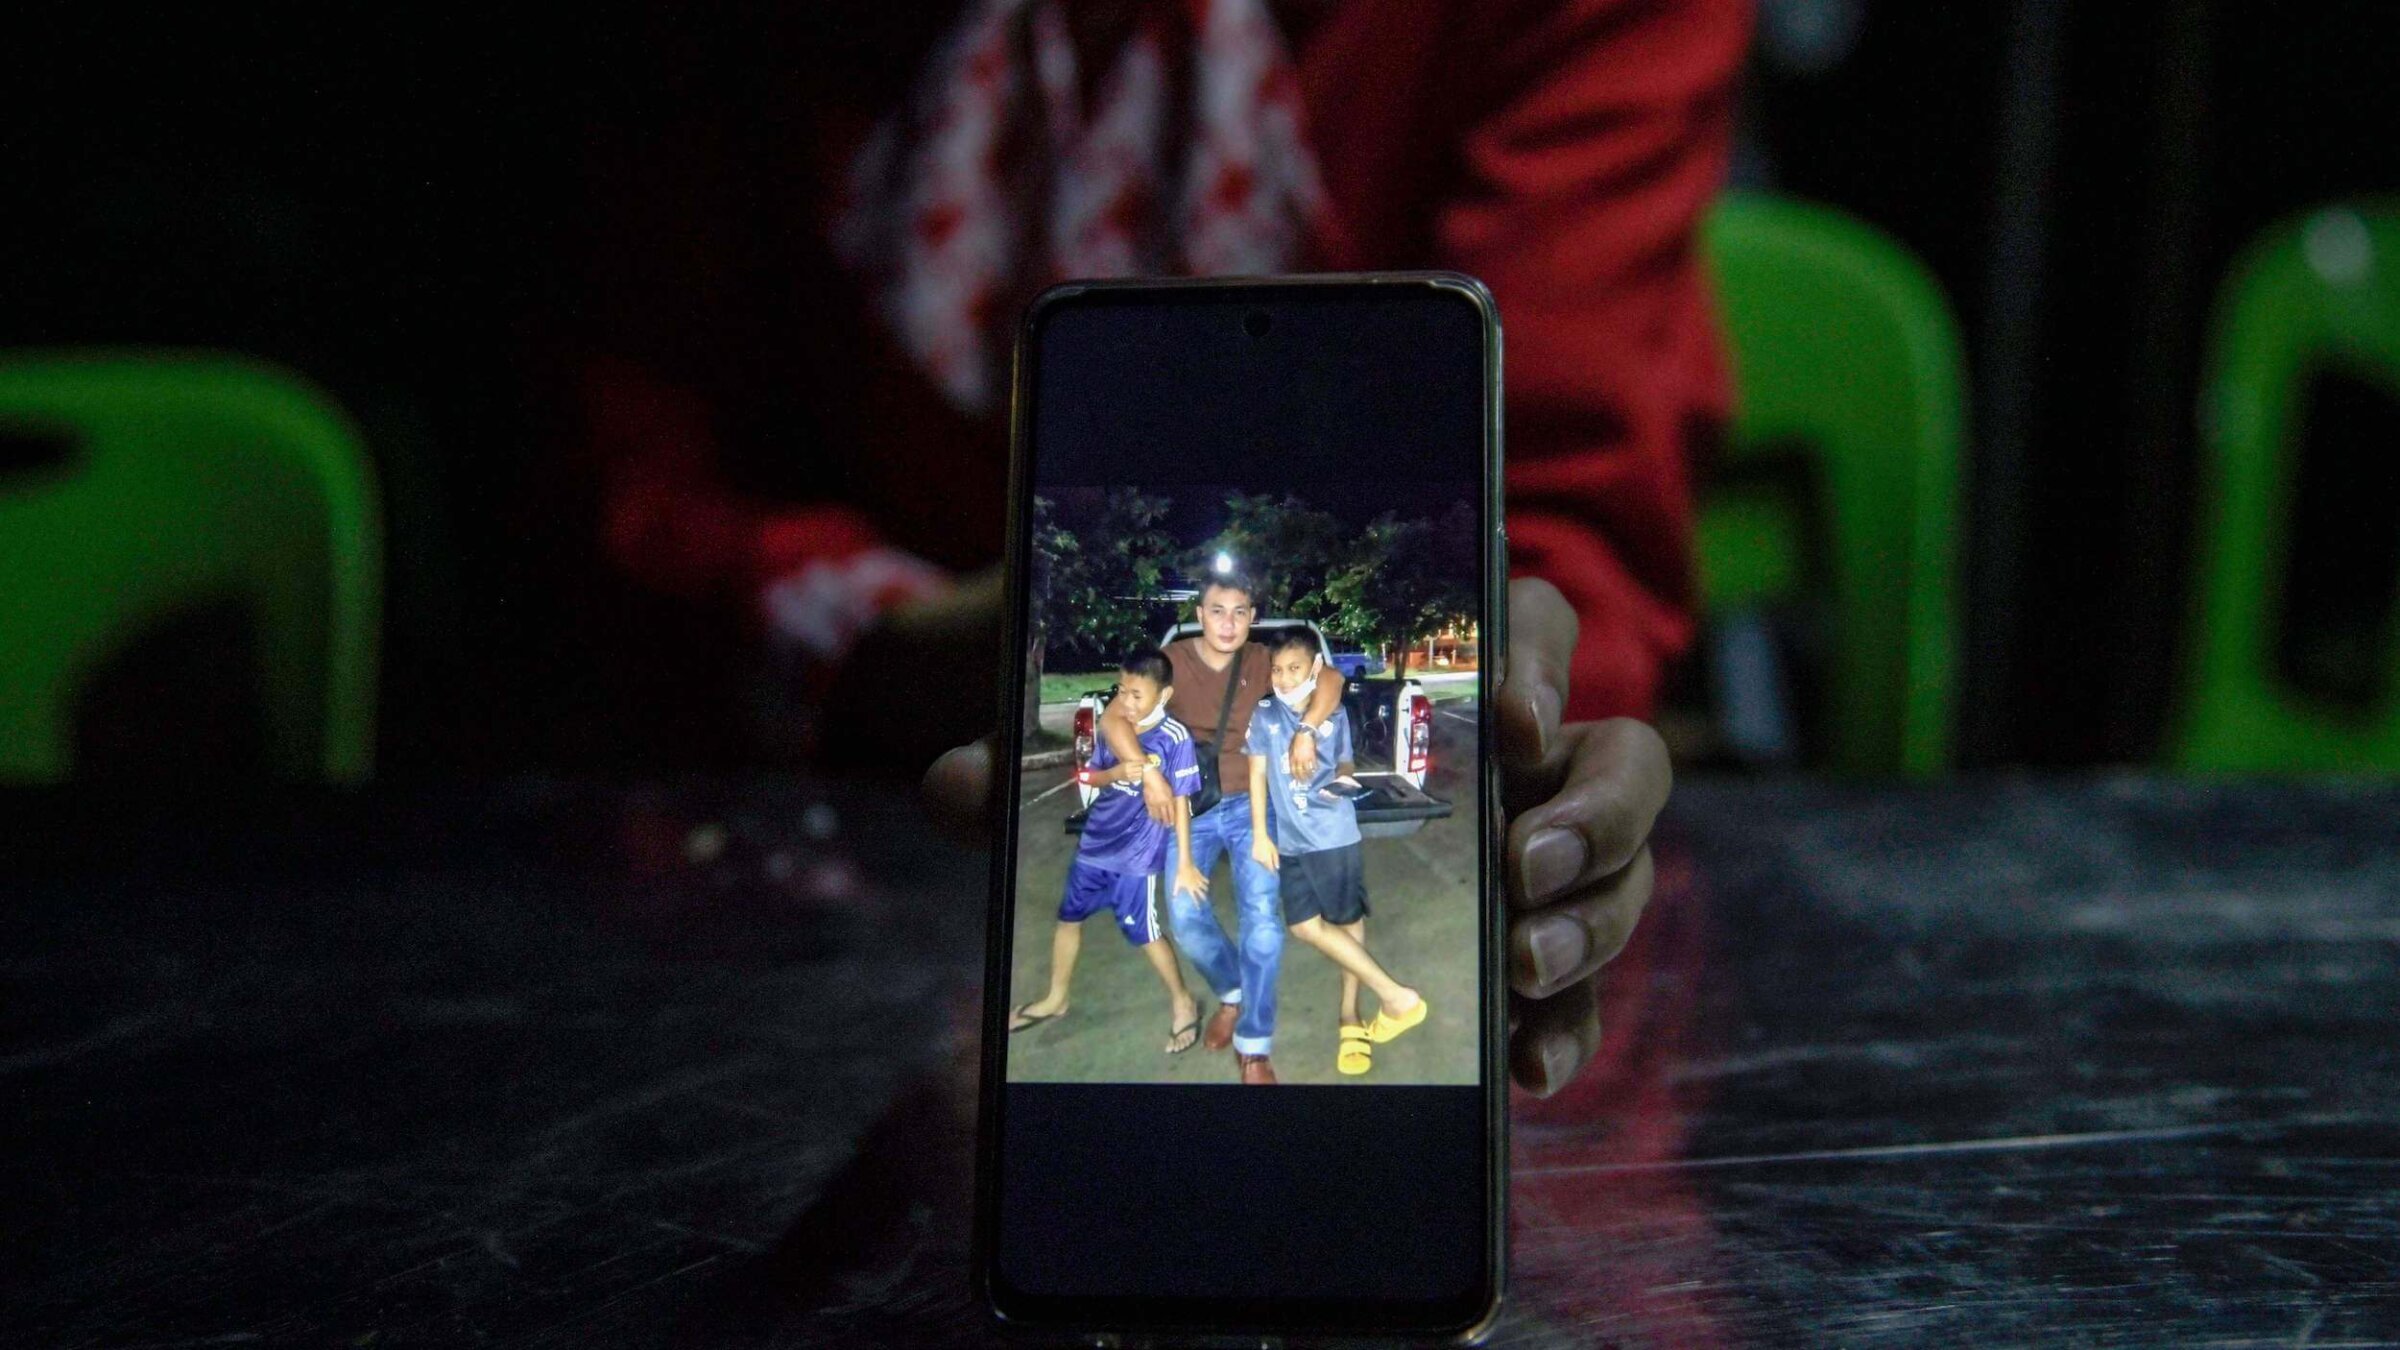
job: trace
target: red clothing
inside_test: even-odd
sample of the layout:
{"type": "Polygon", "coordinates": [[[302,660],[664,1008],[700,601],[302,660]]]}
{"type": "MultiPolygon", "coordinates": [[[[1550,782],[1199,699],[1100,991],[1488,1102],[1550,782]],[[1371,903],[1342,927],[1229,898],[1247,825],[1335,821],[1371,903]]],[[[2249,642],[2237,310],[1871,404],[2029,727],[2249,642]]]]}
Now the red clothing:
{"type": "MultiPolygon", "coordinates": [[[[1725,416],[1728,394],[1694,242],[1695,224],[1722,181],[1751,7],[1740,0],[1348,0],[1274,7],[1293,48],[1330,211],[1311,261],[1328,269],[1448,267],[1481,277],[1497,296],[1506,338],[1508,518],[1515,570],[1556,583],[1582,616],[1569,715],[1649,714],[1665,663],[1689,641],[1692,602],[1687,459],[1696,439],[1725,416]]],[[[780,93],[807,106],[724,108],[745,134],[686,129],[618,187],[637,221],[675,203],[692,216],[645,243],[638,229],[602,267],[648,269],[658,287],[645,303],[636,284],[614,333],[603,314],[582,393],[602,461],[608,552],[648,587],[750,604],[771,580],[809,558],[842,558],[882,541],[955,568],[998,558],[1006,471],[1003,426],[954,413],[883,332],[823,244],[834,192],[872,119],[901,94],[937,27],[906,19],[887,47],[841,53],[844,69],[780,93]],[[716,304],[719,332],[703,335],[646,311],[706,314],[716,304]],[[806,145],[766,143],[756,128],[799,124],[811,132],[806,145]]]]}

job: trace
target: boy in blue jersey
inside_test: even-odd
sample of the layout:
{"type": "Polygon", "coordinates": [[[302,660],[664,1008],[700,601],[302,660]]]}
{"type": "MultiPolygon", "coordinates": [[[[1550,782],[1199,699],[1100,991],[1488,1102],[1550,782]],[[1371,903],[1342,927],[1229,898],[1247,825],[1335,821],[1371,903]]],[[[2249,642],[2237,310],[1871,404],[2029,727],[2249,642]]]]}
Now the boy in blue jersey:
{"type": "MultiPolygon", "coordinates": [[[[1170,662],[1163,652],[1146,647],[1125,658],[1112,708],[1134,723],[1145,760],[1121,765],[1105,740],[1094,748],[1084,779],[1102,787],[1088,812],[1066,880],[1054,936],[1049,991],[1043,999],[1014,1008],[1008,1028],[1012,1034],[1067,1012],[1072,974],[1079,955],[1082,922],[1105,909],[1112,912],[1127,941],[1143,952],[1169,992],[1172,1031],[1163,1049],[1171,1055],[1186,1051],[1199,1039],[1199,1008],[1182,980],[1178,959],[1165,938],[1160,916],[1160,888],[1169,830],[1148,816],[1140,780],[1153,767],[1165,777],[1175,796],[1174,831],[1180,860],[1191,858],[1188,799],[1199,787],[1200,775],[1189,731],[1165,712],[1172,691],[1170,662]]],[[[1204,898],[1208,882],[1186,861],[1175,879],[1176,888],[1204,898]]]]}
{"type": "Polygon", "coordinates": [[[1305,629],[1292,628],[1270,646],[1271,697],[1262,701],[1251,719],[1245,749],[1250,757],[1254,857],[1279,873],[1281,903],[1290,933],[1327,956],[1342,970],[1336,1068],[1345,1075],[1365,1074],[1371,1066],[1373,1046],[1393,1039],[1423,1023],[1430,1010],[1419,992],[1394,980],[1366,950],[1362,835],[1357,826],[1350,729],[1346,712],[1337,708],[1323,723],[1315,769],[1304,782],[1292,775],[1288,753],[1324,665],[1317,639],[1305,629]],[[1377,995],[1381,1007],[1372,1022],[1361,1024],[1357,997],[1362,983],[1377,995]]]}

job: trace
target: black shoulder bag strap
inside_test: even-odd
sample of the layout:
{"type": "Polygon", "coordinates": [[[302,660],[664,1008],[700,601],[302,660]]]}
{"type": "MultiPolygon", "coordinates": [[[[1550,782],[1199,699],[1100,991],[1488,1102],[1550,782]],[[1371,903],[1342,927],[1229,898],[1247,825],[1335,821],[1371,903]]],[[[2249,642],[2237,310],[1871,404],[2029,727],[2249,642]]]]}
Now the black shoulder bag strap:
{"type": "MultiPolygon", "coordinates": [[[[1230,733],[1228,724],[1247,649],[1247,644],[1234,654],[1233,663],[1227,668],[1225,687],[1212,738],[1206,742],[1195,739],[1196,747],[1205,751],[1197,760],[1200,779],[1198,790],[1192,795],[1191,812],[1195,819],[1213,807],[1226,795],[1220,780],[1220,755],[1224,740],[1230,733]]],[[[1198,645],[1195,639],[1195,659],[1198,659],[1198,645]]]]}

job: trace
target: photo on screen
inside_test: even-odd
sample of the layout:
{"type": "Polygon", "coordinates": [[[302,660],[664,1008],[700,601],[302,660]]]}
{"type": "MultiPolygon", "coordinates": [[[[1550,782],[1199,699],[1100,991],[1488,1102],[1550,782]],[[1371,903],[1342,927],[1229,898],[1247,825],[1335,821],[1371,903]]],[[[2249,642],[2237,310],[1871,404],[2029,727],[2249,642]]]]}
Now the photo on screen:
{"type": "Polygon", "coordinates": [[[1009,1082],[1239,1084],[1238,1054],[1268,1054],[1280,1085],[1464,1085],[1478,1082],[1478,839],[1480,531],[1474,483],[1379,483],[1370,479],[1265,492],[1187,485],[1035,485],[1028,578],[1029,625],[1006,1064],[1009,1082]]]}

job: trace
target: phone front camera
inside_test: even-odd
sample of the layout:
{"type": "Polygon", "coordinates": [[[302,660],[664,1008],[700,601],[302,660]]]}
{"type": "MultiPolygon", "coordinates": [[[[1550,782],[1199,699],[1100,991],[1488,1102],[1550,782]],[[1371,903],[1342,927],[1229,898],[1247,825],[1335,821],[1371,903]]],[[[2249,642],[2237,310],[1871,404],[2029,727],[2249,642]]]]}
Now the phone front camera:
{"type": "Polygon", "coordinates": [[[1244,329],[1251,338],[1263,338],[1270,331],[1272,324],[1270,315],[1263,311],[1252,311],[1244,319],[1244,329]]]}

